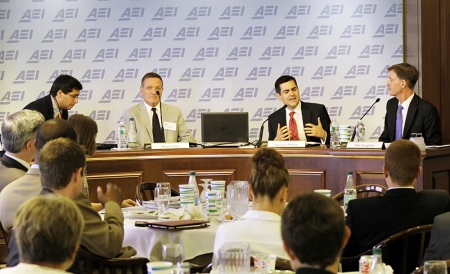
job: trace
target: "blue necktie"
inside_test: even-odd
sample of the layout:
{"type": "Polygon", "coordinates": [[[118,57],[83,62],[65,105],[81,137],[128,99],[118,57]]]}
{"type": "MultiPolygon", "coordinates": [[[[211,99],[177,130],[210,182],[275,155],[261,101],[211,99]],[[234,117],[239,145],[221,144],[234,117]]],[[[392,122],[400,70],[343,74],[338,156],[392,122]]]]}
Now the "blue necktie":
{"type": "Polygon", "coordinates": [[[398,107],[396,119],[396,123],[395,140],[403,139],[402,138],[402,126],[403,122],[402,111],[403,107],[402,105],[398,105],[398,107]]]}

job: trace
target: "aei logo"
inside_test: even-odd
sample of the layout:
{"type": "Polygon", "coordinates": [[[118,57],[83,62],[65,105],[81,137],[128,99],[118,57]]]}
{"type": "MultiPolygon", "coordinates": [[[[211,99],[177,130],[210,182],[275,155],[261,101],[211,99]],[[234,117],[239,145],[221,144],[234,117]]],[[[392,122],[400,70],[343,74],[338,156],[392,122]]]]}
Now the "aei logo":
{"type": "Polygon", "coordinates": [[[212,57],[218,57],[219,47],[203,47],[202,49],[201,47],[195,56],[196,57],[192,60],[195,61],[204,61],[206,57],[207,58],[212,57]]]}
{"type": "Polygon", "coordinates": [[[41,43],[51,43],[55,40],[62,40],[66,39],[68,30],[66,29],[50,29],[45,36],[41,43]]]}
{"type": "Polygon", "coordinates": [[[303,66],[296,66],[292,67],[286,67],[282,73],[281,75],[290,75],[295,77],[296,76],[303,76],[305,67],[303,66]]]}
{"type": "Polygon", "coordinates": [[[272,57],[280,57],[284,56],[285,48],[286,47],[275,46],[277,47],[267,47],[265,51],[262,53],[260,58],[258,59],[261,60],[271,60],[272,57]]]}
{"type": "Polygon", "coordinates": [[[105,71],[105,69],[88,69],[84,74],[81,79],[82,80],[78,80],[82,83],[90,83],[92,79],[93,80],[99,80],[104,79],[105,71]]]}
{"type": "Polygon", "coordinates": [[[310,33],[309,34],[306,39],[318,39],[320,35],[321,36],[327,36],[332,35],[332,32],[333,26],[329,25],[323,25],[321,26],[314,26],[310,33]]]}
{"type": "Polygon", "coordinates": [[[145,8],[143,7],[129,7],[125,9],[118,21],[130,21],[132,17],[133,18],[142,18],[144,15],[145,8]]]}
{"type": "Polygon", "coordinates": [[[139,60],[140,59],[146,59],[151,58],[152,50],[152,48],[135,48],[130,54],[127,59],[126,62],[135,62],[139,60]]]}
{"type": "Polygon", "coordinates": [[[179,89],[173,89],[171,93],[170,93],[165,101],[166,102],[177,102],[178,99],[187,99],[191,97],[191,92],[193,91],[189,88],[190,89],[185,88],[181,88],[179,89]]]}
{"type": "Polygon", "coordinates": [[[353,13],[351,17],[352,18],[360,18],[364,15],[372,15],[376,14],[376,12],[377,4],[359,4],[353,13]]]}
{"type": "Polygon", "coordinates": [[[34,81],[39,79],[39,70],[21,70],[13,82],[13,84],[22,84],[26,82],[24,81],[34,81]]]}
{"type": "Polygon", "coordinates": [[[302,92],[300,96],[302,99],[303,100],[310,100],[312,96],[313,97],[323,97],[325,87],[321,86],[315,86],[313,87],[306,87],[304,91],[302,92]]]}
{"type": "Polygon", "coordinates": [[[0,19],[9,19],[10,17],[10,11],[12,10],[8,9],[0,9],[0,19]]]}
{"type": "Polygon", "coordinates": [[[222,81],[226,78],[232,78],[237,77],[239,67],[221,67],[215,75],[212,81],[222,81]]]}
{"type": "Polygon", "coordinates": [[[155,38],[161,38],[166,37],[167,28],[165,27],[156,27],[154,28],[149,28],[144,34],[140,41],[152,41],[154,37],[155,38]]]}
{"type": "Polygon", "coordinates": [[[108,42],[112,42],[119,41],[120,38],[132,38],[133,30],[133,28],[116,28],[111,34],[109,37],[108,42]]]}
{"type": "Polygon", "coordinates": [[[319,47],[317,46],[301,46],[296,52],[292,60],[303,60],[305,56],[317,56],[317,54],[319,47]]]}
{"type": "Polygon", "coordinates": [[[227,6],[219,18],[219,20],[228,20],[232,18],[230,17],[240,17],[244,15],[245,6],[227,6]]]}
{"type": "Polygon", "coordinates": [[[399,25],[397,24],[381,24],[375,33],[372,37],[375,38],[380,38],[385,37],[385,35],[393,34],[397,34],[398,33],[399,25]]]}
{"type": "Polygon", "coordinates": [[[68,50],[60,62],[61,63],[72,63],[73,60],[80,60],[85,59],[86,54],[86,50],[84,49],[75,49],[73,50],[68,50]]]}
{"type": "Polygon", "coordinates": [[[212,7],[203,7],[199,6],[201,7],[193,7],[189,13],[185,20],[196,20],[200,17],[210,17],[211,13],[212,7]]]}
{"type": "Polygon", "coordinates": [[[17,43],[21,40],[31,40],[33,36],[33,30],[31,29],[25,29],[21,30],[14,30],[14,31],[11,36],[7,42],[8,43],[17,43]]]}
{"type": "Polygon", "coordinates": [[[207,88],[205,92],[203,93],[201,97],[198,101],[201,102],[210,102],[212,98],[213,99],[219,99],[224,97],[225,91],[227,89],[223,88],[207,88]]]}
{"type": "Polygon", "coordinates": [[[184,27],[180,29],[181,30],[177,33],[176,37],[172,40],[177,41],[183,41],[187,39],[185,38],[193,38],[198,37],[200,31],[200,27],[184,27]]]}
{"type": "Polygon", "coordinates": [[[116,89],[112,90],[107,90],[103,95],[98,103],[109,103],[113,100],[120,100],[124,99],[125,91],[125,89],[116,89]]]}
{"type": "Polygon", "coordinates": [[[344,96],[349,97],[356,96],[357,86],[339,86],[331,98],[331,100],[336,100],[345,98],[344,97],[344,96]]]}
{"type": "Polygon", "coordinates": [[[179,48],[167,48],[159,60],[160,61],[171,61],[173,57],[174,58],[180,58],[184,57],[185,52],[185,48],[181,48],[177,47],[179,48]]]}
{"type": "Polygon", "coordinates": [[[0,104],[1,105],[8,105],[12,103],[10,102],[17,102],[22,101],[24,100],[25,92],[26,91],[7,91],[2,97],[1,95],[0,104]]]}
{"type": "Polygon", "coordinates": [[[353,35],[363,35],[365,32],[365,25],[356,24],[354,25],[348,25],[344,30],[339,38],[352,38],[353,35]]]}
{"type": "Polygon", "coordinates": [[[351,51],[351,45],[340,45],[338,46],[336,45],[332,47],[325,58],[326,59],[336,59],[338,55],[339,56],[346,56],[350,55],[351,51]]]}
{"type": "Polygon", "coordinates": [[[28,63],[39,63],[39,61],[44,60],[52,60],[53,50],[35,50],[27,62],[28,63]]]}
{"type": "Polygon", "coordinates": [[[127,69],[120,69],[115,78],[112,82],[124,82],[125,79],[134,79],[138,78],[139,69],[137,68],[131,68],[127,69]]]}
{"type": "Polygon", "coordinates": [[[326,5],[318,17],[320,19],[326,18],[330,18],[331,15],[340,15],[342,14],[344,9],[344,5],[326,5]]]}
{"type": "Polygon", "coordinates": [[[87,29],[83,29],[80,33],[75,41],[76,42],[85,42],[88,40],[86,39],[91,39],[100,38],[101,30],[101,28],[91,28],[87,29]]]}
{"type": "MultiPolygon", "coordinates": [[[[368,105],[370,106],[357,106],[351,115],[348,119],[355,120],[359,120],[361,116],[365,114],[370,108],[372,106],[368,105]]],[[[373,116],[376,109],[376,106],[373,106],[371,110],[367,113],[367,116],[373,116]]]]}
{"type": "Polygon", "coordinates": [[[168,78],[172,77],[171,76],[171,74],[172,68],[156,68],[151,71],[154,72],[155,72],[159,74],[163,79],[168,78]]]}
{"type": "Polygon", "coordinates": [[[277,14],[278,6],[260,6],[252,18],[253,19],[264,19],[265,16],[276,16],[277,14]]]}
{"type": "Polygon", "coordinates": [[[400,2],[400,4],[394,4],[392,5],[384,16],[385,17],[396,17],[398,15],[400,15],[400,17],[403,13],[403,6],[400,2]]]}
{"type": "Polygon", "coordinates": [[[331,107],[326,107],[328,113],[330,117],[339,117],[341,116],[343,107],[341,106],[335,106],[331,107]]]}
{"type": "Polygon", "coordinates": [[[162,7],[160,8],[159,8],[151,20],[156,21],[154,20],[159,21],[163,20],[166,18],[176,17],[178,8],[176,7],[162,7]]]}
{"type": "Polygon", "coordinates": [[[197,119],[201,119],[201,113],[210,112],[210,109],[208,108],[199,108],[197,109],[192,109],[186,117],[186,122],[196,122],[197,119]]]}
{"type": "Polygon", "coordinates": [[[275,88],[272,88],[272,89],[269,93],[264,100],[265,101],[275,101],[277,100],[276,96],[276,92],[275,88]]]}
{"type": "Polygon", "coordinates": [[[104,49],[100,49],[95,58],[92,62],[103,62],[107,59],[117,59],[119,53],[119,49],[117,48],[109,48],[104,49]]]}
{"type": "Polygon", "coordinates": [[[69,8],[67,9],[60,9],[60,11],[58,12],[53,20],[53,22],[64,22],[66,18],[67,19],[76,19],[78,16],[78,9],[69,8]]]}
{"type": "Polygon", "coordinates": [[[226,59],[227,61],[232,60],[238,60],[239,57],[251,57],[252,47],[234,47],[226,59]]]}
{"type": "Polygon", "coordinates": [[[111,8],[93,8],[85,20],[87,22],[94,22],[101,18],[109,18],[111,13],[111,8]]]}
{"type": "Polygon", "coordinates": [[[179,80],[180,81],[189,81],[193,78],[203,78],[205,73],[205,68],[187,68],[179,80]]]}
{"type": "Polygon", "coordinates": [[[216,27],[212,32],[207,40],[219,40],[220,37],[232,37],[234,27],[216,27]]]}
{"type": "Polygon", "coordinates": [[[244,101],[245,98],[256,98],[258,93],[258,88],[256,87],[251,87],[247,88],[240,88],[238,92],[237,92],[232,100],[233,101],[244,101]]]}
{"type": "Polygon", "coordinates": [[[311,6],[312,5],[297,5],[299,6],[294,6],[290,9],[285,17],[285,19],[297,19],[297,16],[303,16],[308,15],[310,14],[311,6]]]}
{"type": "Polygon", "coordinates": [[[254,36],[255,37],[264,37],[266,33],[267,27],[265,26],[251,26],[247,28],[247,29],[244,33],[240,39],[241,40],[252,40],[254,36]]]}
{"type": "Polygon", "coordinates": [[[54,70],[54,71],[50,76],[46,82],[48,84],[53,83],[56,78],[60,75],[66,74],[67,75],[73,75],[73,70],[54,70]]]}
{"type": "Polygon", "coordinates": [[[6,61],[13,61],[17,60],[17,59],[19,55],[19,50],[0,50],[0,64],[2,64],[6,61]]]}
{"type": "Polygon", "coordinates": [[[80,92],[79,99],[80,101],[84,101],[91,100],[92,98],[93,90],[81,90],[80,92]]]}
{"type": "Polygon", "coordinates": [[[332,76],[336,75],[337,67],[338,66],[320,66],[316,71],[311,79],[317,80],[318,79],[322,79],[326,76],[332,76]]]}
{"type": "Polygon", "coordinates": [[[5,121],[7,117],[11,114],[10,112],[6,112],[0,111],[0,121],[2,124],[4,120],[5,121]]]}
{"type": "Polygon", "coordinates": [[[391,56],[391,58],[403,58],[403,47],[404,46],[400,45],[391,56]]]}
{"type": "Polygon", "coordinates": [[[262,121],[263,119],[267,119],[268,116],[272,113],[278,109],[275,107],[270,107],[268,108],[258,108],[250,120],[251,121],[262,121]]]}
{"type": "Polygon", "coordinates": [[[370,69],[370,65],[353,65],[349,70],[344,78],[345,79],[353,79],[357,77],[358,76],[369,75],[370,69]]]}
{"type": "Polygon", "coordinates": [[[367,45],[361,52],[358,58],[368,58],[372,56],[373,55],[383,55],[384,45],[367,45]]]}
{"type": "Polygon", "coordinates": [[[282,26],[279,30],[276,35],[273,39],[284,39],[289,36],[299,36],[300,26],[282,26]]]}
{"type": "Polygon", "coordinates": [[[93,110],[89,115],[89,117],[96,121],[105,121],[109,120],[110,114],[110,110],[93,110]]]}
{"type": "Polygon", "coordinates": [[[368,91],[364,97],[363,99],[374,99],[380,96],[389,95],[389,90],[387,86],[385,85],[379,85],[377,86],[372,86],[368,91]]]}
{"type": "Polygon", "coordinates": [[[380,72],[377,78],[386,78],[386,80],[389,76],[389,71],[387,70],[390,66],[391,65],[386,65],[380,72]]]}
{"type": "Polygon", "coordinates": [[[45,9],[27,9],[19,21],[19,23],[28,23],[35,19],[44,19],[45,11],[45,9]]]}
{"type": "Polygon", "coordinates": [[[244,112],[244,108],[224,108],[226,109],[222,112],[244,112]]]}
{"type": "Polygon", "coordinates": [[[245,80],[257,80],[259,76],[260,77],[270,77],[272,67],[254,67],[250,72],[245,80]]]}

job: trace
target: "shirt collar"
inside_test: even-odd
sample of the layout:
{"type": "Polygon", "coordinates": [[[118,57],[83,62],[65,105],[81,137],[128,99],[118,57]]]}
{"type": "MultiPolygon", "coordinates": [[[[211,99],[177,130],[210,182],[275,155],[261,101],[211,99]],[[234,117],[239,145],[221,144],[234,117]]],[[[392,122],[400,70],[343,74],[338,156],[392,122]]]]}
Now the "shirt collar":
{"type": "Polygon", "coordinates": [[[54,118],[58,117],[58,114],[60,114],[60,110],[58,106],[55,101],[57,99],[51,95],[50,96],[52,102],[53,110],[54,115],[53,116],[54,118]]]}
{"type": "MultiPolygon", "coordinates": [[[[147,104],[144,102],[143,101],[145,108],[146,106],[147,113],[151,114],[152,110],[151,110],[153,107],[152,107],[147,104]]],[[[156,108],[156,113],[160,113],[160,108],[159,106],[161,105],[157,104],[158,105],[154,107],[154,108],[156,108]]]]}
{"type": "Polygon", "coordinates": [[[241,219],[254,220],[260,220],[277,221],[281,221],[281,216],[275,213],[267,211],[257,210],[248,210],[241,218],[241,219]]]}
{"type": "Polygon", "coordinates": [[[5,156],[6,155],[11,158],[15,160],[28,169],[30,168],[30,164],[22,159],[19,158],[12,155],[8,152],[5,152],[5,156]]]}

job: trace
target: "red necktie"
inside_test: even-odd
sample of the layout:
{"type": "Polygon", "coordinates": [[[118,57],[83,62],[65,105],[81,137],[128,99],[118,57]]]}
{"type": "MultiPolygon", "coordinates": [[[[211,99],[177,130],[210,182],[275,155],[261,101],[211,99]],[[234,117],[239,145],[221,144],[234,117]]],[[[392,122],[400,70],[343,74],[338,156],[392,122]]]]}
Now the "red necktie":
{"type": "Polygon", "coordinates": [[[290,128],[290,140],[299,140],[298,132],[297,128],[296,119],[295,121],[294,116],[295,112],[291,111],[289,115],[290,115],[289,130],[290,128]]]}

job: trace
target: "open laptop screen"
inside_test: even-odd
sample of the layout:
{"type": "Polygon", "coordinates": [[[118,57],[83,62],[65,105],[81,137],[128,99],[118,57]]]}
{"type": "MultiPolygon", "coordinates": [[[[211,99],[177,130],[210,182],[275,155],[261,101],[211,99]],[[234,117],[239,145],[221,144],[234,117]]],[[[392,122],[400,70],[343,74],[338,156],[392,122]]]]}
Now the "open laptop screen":
{"type": "Polygon", "coordinates": [[[237,143],[238,142],[248,142],[249,136],[249,131],[248,112],[205,112],[201,114],[202,142],[214,143],[227,142],[237,143]]]}

